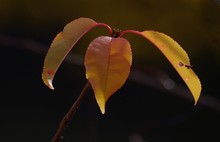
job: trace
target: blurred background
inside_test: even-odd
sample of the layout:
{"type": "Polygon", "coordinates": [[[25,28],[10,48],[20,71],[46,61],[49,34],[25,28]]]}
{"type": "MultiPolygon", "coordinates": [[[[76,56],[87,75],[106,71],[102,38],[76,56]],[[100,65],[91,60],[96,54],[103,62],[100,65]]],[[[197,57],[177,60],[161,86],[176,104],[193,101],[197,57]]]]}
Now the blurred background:
{"type": "Polygon", "coordinates": [[[74,102],[86,83],[85,74],[85,69],[83,65],[83,58],[87,47],[94,38],[100,35],[109,35],[105,28],[95,28],[83,37],[72,50],[67,59],[60,67],[54,80],[55,91],[51,90],[44,85],[41,78],[44,57],[53,39],[63,28],[69,22],[80,17],[87,17],[99,22],[103,22],[114,28],[124,29],[147,30],[154,30],[162,32],[172,37],[185,49],[189,56],[194,70],[201,80],[202,86],[202,93],[198,104],[194,106],[193,98],[186,86],[174,69],[163,55],[147,41],[136,35],[129,34],[125,35],[133,47],[133,62],[131,75],[125,85],[112,96],[107,103],[106,114],[102,115],[95,100],[92,90],[89,91],[64,134],[64,142],[181,142],[220,141],[219,135],[220,123],[220,93],[219,89],[220,51],[220,0],[115,0],[77,0],[67,0],[63,1],[53,0],[0,0],[0,47],[1,75],[0,124],[0,142],[50,142],[62,118],[74,102]]]}

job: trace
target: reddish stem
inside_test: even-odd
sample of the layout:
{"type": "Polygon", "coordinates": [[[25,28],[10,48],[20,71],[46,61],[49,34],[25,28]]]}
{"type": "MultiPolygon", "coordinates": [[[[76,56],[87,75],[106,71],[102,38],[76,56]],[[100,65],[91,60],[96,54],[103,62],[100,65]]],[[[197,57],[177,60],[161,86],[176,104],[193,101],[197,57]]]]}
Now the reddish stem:
{"type": "Polygon", "coordinates": [[[68,125],[72,118],[79,106],[82,100],[83,99],[90,88],[91,87],[89,82],[87,82],[87,83],[83,89],[79,96],[70,109],[63,118],[61,122],[60,121],[59,129],[58,127],[57,131],[54,136],[51,142],[61,142],[63,138],[63,134],[65,129],[68,125]]]}
{"type": "Polygon", "coordinates": [[[129,33],[133,33],[139,35],[143,36],[142,35],[141,32],[134,30],[125,30],[120,33],[120,37],[122,37],[124,34],[129,33]]]}
{"type": "Polygon", "coordinates": [[[96,27],[97,26],[102,26],[108,29],[110,35],[112,35],[113,31],[112,31],[111,27],[104,23],[97,23],[96,27]]]}

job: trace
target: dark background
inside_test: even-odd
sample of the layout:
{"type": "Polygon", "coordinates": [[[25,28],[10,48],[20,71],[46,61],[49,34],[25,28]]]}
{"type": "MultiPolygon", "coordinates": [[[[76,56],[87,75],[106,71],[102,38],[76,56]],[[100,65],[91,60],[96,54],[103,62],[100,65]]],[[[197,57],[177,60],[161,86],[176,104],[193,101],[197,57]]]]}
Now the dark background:
{"type": "MultiPolygon", "coordinates": [[[[56,89],[52,91],[43,84],[41,77],[44,57],[51,42],[57,33],[61,31],[66,24],[79,17],[87,17],[99,22],[106,23],[113,28],[142,30],[154,30],[162,32],[174,38],[188,53],[194,70],[201,80],[203,87],[201,97],[196,106],[194,106],[192,97],[185,85],[168,61],[156,48],[142,38],[130,34],[125,36],[130,42],[133,47],[133,63],[132,67],[136,72],[128,80],[122,88],[113,95],[107,103],[105,116],[101,114],[91,90],[83,101],[66,131],[64,135],[64,142],[183,142],[220,141],[219,133],[220,125],[220,93],[219,89],[220,51],[220,0],[116,0],[92,0],[68,0],[64,1],[50,0],[0,0],[0,53],[1,69],[0,74],[1,78],[0,95],[0,142],[49,142],[56,130],[60,121],[78,96],[86,82],[84,68],[81,64],[80,58],[63,63],[58,71],[54,80],[54,85],[56,89]],[[171,82],[171,88],[163,86],[164,78],[171,82]]],[[[94,29],[81,39],[72,52],[83,57],[87,46],[97,35],[107,35],[107,31],[103,29],[94,29]]]]}

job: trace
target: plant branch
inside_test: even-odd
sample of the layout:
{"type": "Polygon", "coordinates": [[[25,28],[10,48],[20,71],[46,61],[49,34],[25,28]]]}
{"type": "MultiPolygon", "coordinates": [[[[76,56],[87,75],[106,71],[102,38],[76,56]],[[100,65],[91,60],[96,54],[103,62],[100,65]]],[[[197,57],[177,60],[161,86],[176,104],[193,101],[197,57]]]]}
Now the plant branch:
{"type": "Polygon", "coordinates": [[[61,142],[63,138],[63,134],[65,129],[68,125],[72,118],[79,106],[85,96],[90,88],[91,87],[89,81],[88,81],[82,91],[77,99],[69,110],[66,114],[61,121],[59,126],[51,142],[61,142]]]}

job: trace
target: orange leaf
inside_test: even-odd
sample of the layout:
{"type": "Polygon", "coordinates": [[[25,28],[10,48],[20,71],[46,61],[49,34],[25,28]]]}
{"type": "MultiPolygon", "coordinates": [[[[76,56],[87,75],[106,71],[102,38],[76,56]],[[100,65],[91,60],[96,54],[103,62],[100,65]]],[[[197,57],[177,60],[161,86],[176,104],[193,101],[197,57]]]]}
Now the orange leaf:
{"type": "Polygon", "coordinates": [[[157,46],[162,53],[163,53],[173,66],[182,78],[192,93],[193,96],[196,104],[199,98],[201,91],[201,85],[200,81],[198,77],[194,72],[191,67],[188,55],[187,54],[177,42],[176,42],[170,37],[162,33],[161,33],[154,31],[145,31],[140,33],[138,33],[150,41],[156,46],[157,46]]]}
{"type": "Polygon", "coordinates": [[[106,102],[112,94],[116,92],[125,82],[127,80],[132,62],[132,55],[130,45],[128,41],[126,39],[122,38],[114,38],[106,36],[101,36],[92,41],[88,48],[87,49],[85,57],[86,76],[87,78],[90,82],[94,91],[96,99],[102,113],[104,114],[105,112],[105,106],[106,102]]]}
{"type": "Polygon", "coordinates": [[[53,85],[52,87],[52,82],[56,72],[62,62],[66,56],[79,39],[92,28],[96,26],[97,24],[96,22],[88,18],[80,18],[71,22],[65,26],[63,32],[61,32],[58,34],[57,35],[53,41],[49,49],[44,61],[44,65],[42,74],[42,78],[44,82],[50,89],[54,89],[53,85]]]}

